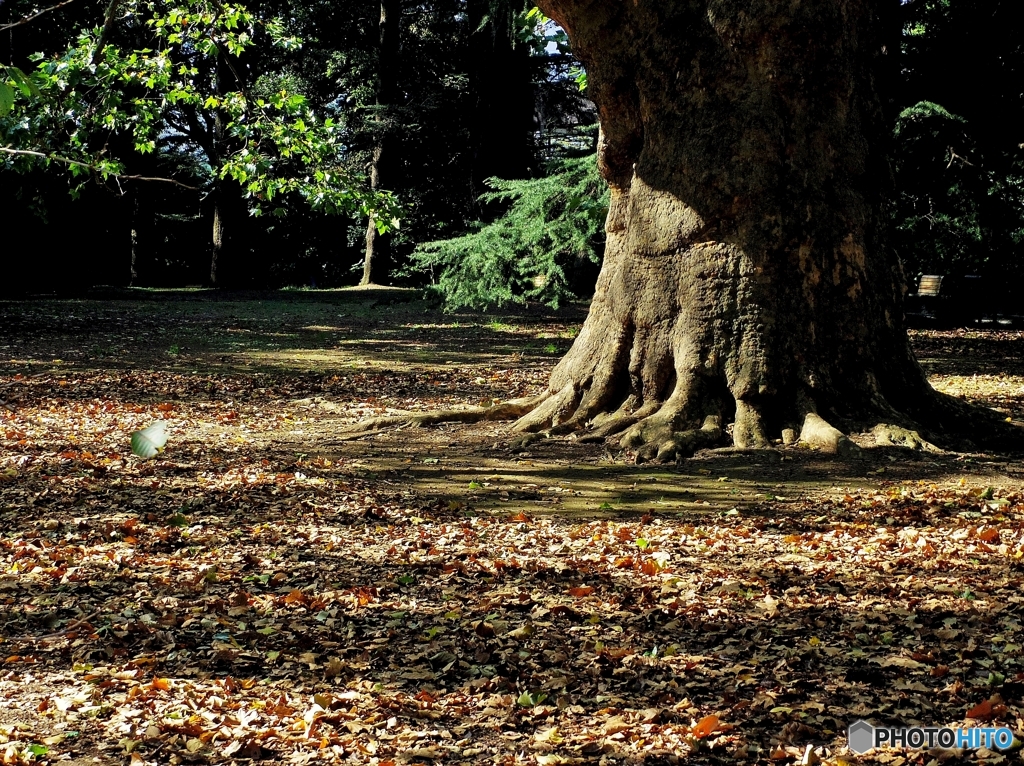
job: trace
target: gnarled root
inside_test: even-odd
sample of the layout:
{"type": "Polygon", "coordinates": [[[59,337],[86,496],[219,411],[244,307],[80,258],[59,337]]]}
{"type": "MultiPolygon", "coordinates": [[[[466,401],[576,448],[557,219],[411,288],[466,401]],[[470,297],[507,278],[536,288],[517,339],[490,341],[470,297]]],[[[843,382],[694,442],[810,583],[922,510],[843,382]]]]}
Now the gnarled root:
{"type": "Polygon", "coordinates": [[[545,395],[511,400],[488,407],[476,407],[454,410],[444,410],[420,413],[408,413],[367,419],[342,429],[340,433],[352,438],[359,435],[369,435],[369,432],[379,432],[388,428],[409,427],[421,427],[448,422],[471,423],[485,421],[497,421],[521,418],[534,410],[545,397],[545,395]]]}
{"type": "Polygon", "coordinates": [[[524,452],[533,444],[549,437],[549,433],[545,432],[530,432],[515,437],[507,446],[511,452],[515,453],[524,452]]]}
{"type": "Polygon", "coordinates": [[[837,454],[845,456],[854,456],[861,452],[860,447],[851,440],[844,434],[814,412],[810,412],[806,414],[799,438],[800,442],[830,454],[837,454]]]}
{"type": "Polygon", "coordinates": [[[935,445],[922,438],[918,432],[893,424],[879,423],[872,430],[876,445],[902,447],[917,451],[924,451],[932,453],[939,453],[943,451],[935,445]]]}
{"type": "Polygon", "coordinates": [[[637,447],[636,462],[641,463],[651,460],[666,461],[689,457],[699,450],[720,445],[725,437],[720,416],[710,415],[705,418],[702,428],[674,431],[663,422],[650,424],[647,428],[642,427],[647,420],[636,424],[618,440],[620,447],[637,447]]]}
{"type": "Polygon", "coordinates": [[[579,392],[576,386],[570,383],[554,394],[546,394],[534,401],[534,406],[520,418],[513,428],[514,431],[528,433],[557,427],[560,423],[564,423],[574,412],[579,401],[579,392]]]}

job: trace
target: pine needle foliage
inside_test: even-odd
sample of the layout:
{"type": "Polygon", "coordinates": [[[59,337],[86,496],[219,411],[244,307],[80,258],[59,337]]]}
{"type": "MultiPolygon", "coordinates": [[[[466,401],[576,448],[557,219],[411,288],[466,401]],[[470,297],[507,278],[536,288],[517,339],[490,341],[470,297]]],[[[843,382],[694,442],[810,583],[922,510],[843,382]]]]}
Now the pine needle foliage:
{"type": "Polygon", "coordinates": [[[932,102],[922,101],[900,112],[896,125],[894,161],[897,183],[897,193],[893,201],[894,242],[910,276],[927,269],[927,273],[968,272],[981,268],[986,260],[988,244],[983,225],[986,202],[993,179],[983,169],[963,118],[932,102]]]}
{"type": "Polygon", "coordinates": [[[509,204],[508,211],[489,224],[477,224],[477,230],[456,238],[423,243],[413,253],[410,271],[430,273],[435,282],[430,289],[442,298],[446,310],[488,307],[513,302],[539,301],[553,307],[576,297],[572,288],[577,272],[600,260],[604,245],[603,226],[608,207],[608,188],[597,170],[596,155],[562,159],[551,164],[547,176],[524,180],[487,179],[490,191],[480,197],[483,204],[509,204]]]}

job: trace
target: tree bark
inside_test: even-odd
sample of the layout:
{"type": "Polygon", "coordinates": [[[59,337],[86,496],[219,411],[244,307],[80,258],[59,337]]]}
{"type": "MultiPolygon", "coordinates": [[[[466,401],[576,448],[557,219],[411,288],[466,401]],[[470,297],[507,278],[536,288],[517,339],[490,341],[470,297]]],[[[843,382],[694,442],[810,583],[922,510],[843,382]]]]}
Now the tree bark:
{"type": "Polygon", "coordinates": [[[567,29],[575,52],[587,66],[591,94],[600,111],[599,164],[611,188],[605,259],[588,318],[572,348],[552,373],[545,401],[516,424],[521,431],[591,429],[597,438],[619,433],[618,442],[647,456],[673,457],[707,442],[720,424],[739,448],[765,447],[788,432],[833,452],[853,446],[834,425],[847,429],[863,423],[931,423],[946,404],[931,388],[909,347],[902,309],[904,282],[897,260],[886,246],[882,207],[891,179],[885,151],[890,128],[883,109],[887,70],[891,71],[888,20],[898,9],[898,0],[629,0],[540,0],[541,9],[567,29]]]}
{"type": "Polygon", "coordinates": [[[251,275],[244,274],[243,255],[247,247],[247,239],[245,229],[248,211],[243,188],[233,179],[217,179],[214,184],[214,202],[211,238],[212,246],[210,272],[210,284],[219,287],[232,287],[244,283],[251,275]]]}
{"type": "MultiPolygon", "coordinates": [[[[376,88],[375,144],[372,151],[370,171],[371,188],[376,191],[391,183],[390,172],[395,164],[393,130],[393,115],[389,113],[399,100],[398,77],[398,59],[400,52],[401,0],[382,0],[380,7],[378,65],[376,88]]],[[[364,269],[360,285],[379,284],[381,279],[386,277],[390,264],[391,235],[387,233],[382,234],[378,231],[376,220],[371,216],[367,223],[364,269]]]]}
{"type": "MultiPolygon", "coordinates": [[[[243,189],[239,183],[230,178],[224,179],[217,177],[214,183],[211,245],[210,283],[215,286],[226,287],[237,285],[242,279],[241,268],[242,252],[245,248],[245,220],[248,212],[243,189]]],[[[233,86],[244,90],[246,86],[241,80],[243,68],[240,61],[229,62],[227,52],[218,50],[216,68],[216,91],[219,96],[225,96],[233,86]]],[[[228,115],[219,108],[215,113],[209,158],[216,169],[231,150],[232,137],[227,133],[228,115]]]]}
{"type": "MultiPolygon", "coordinates": [[[[360,283],[362,286],[380,284],[387,274],[387,266],[390,261],[391,237],[389,233],[382,233],[377,230],[376,219],[371,216],[368,220],[365,241],[365,253],[363,273],[360,283]]],[[[383,139],[373,150],[370,178],[371,189],[375,191],[380,188],[381,167],[384,161],[383,156],[385,150],[383,139]]]]}
{"type": "Polygon", "coordinates": [[[224,280],[223,275],[226,246],[226,236],[223,212],[224,202],[221,182],[219,180],[215,182],[214,197],[214,202],[211,237],[211,255],[209,279],[212,286],[219,286],[224,280]]]}
{"type": "Polygon", "coordinates": [[[139,190],[136,188],[133,195],[133,208],[132,227],[130,233],[131,244],[130,261],[130,269],[128,285],[131,287],[136,286],[139,276],[140,250],[140,239],[139,232],[141,225],[139,190]]]}

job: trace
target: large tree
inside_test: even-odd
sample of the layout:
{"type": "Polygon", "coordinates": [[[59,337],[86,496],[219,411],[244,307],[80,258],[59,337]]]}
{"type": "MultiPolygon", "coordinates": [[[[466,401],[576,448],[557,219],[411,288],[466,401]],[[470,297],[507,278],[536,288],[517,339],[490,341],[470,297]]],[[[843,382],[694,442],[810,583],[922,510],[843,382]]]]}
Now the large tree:
{"type": "Polygon", "coordinates": [[[886,87],[894,78],[899,0],[550,0],[541,0],[540,7],[567,30],[575,52],[587,66],[590,92],[600,111],[599,165],[611,188],[605,259],[587,321],[571,350],[555,369],[542,400],[520,403],[531,410],[516,425],[521,431],[591,429],[596,438],[620,433],[620,443],[647,456],[670,457],[722,438],[723,426],[737,447],[763,447],[786,435],[835,451],[852,445],[838,430],[871,423],[940,425],[956,410],[950,401],[933,391],[910,350],[902,311],[903,275],[885,240],[883,204],[891,179],[886,153],[889,128],[886,87]]]}

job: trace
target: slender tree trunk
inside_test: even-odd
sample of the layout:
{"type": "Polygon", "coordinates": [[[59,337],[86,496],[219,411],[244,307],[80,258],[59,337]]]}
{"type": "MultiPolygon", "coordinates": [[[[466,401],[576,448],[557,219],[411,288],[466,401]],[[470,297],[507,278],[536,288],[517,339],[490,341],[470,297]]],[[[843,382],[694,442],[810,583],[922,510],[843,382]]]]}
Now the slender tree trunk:
{"type": "Polygon", "coordinates": [[[221,272],[225,249],[225,229],[222,214],[223,202],[219,183],[215,183],[214,202],[211,238],[211,259],[209,279],[211,285],[218,286],[222,280],[221,272]]]}
{"type": "MultiPolygon", "coordinates": [[[[225,262],[227,257],[228,237],[231,228],[225,225],[225,218],[227,203],[223,181],[218,176],[214,182],[212,231],[211,232],[211,245],[210,284],[217,287],[225,280],[225,262]]],[[[215,112],[212,143],[214,151],[210,159],[215,169],[219,166],[221,158],[225,152],[227,114],[219,109],[215,112]]],[[[222,97],[226,91],[226,81],[229,75],[223,53],[218,53],[216,69],[216,93],[222,97]]]]}
{"type": "Polygon", "coordinates": [[[730,432],[736,447],[761,447],[794,435],[833,451],[852,445],[831,423],[848,429],[858,424],[932,422],[941,405],[909,349],[902,308],[903,276],[886,243],[880,211],[891,178],[884,150],[889,127],[883,112],[882,86],[888,67],[886,15],[898,8],[898,0],[803,0],[781,3],[758,0],[541,0],[541,7],[568,30],[574,49],[587,66],[591,91],[600,111],[599,163],[611,189],[605,258],[588,319],[570,351],[553,372],[545,400],[517,424],[520,430],[592,428],[594,437],[618,434],[620,443],[647,456],[673,457],[730,432]]]}
{"type": "MultiPolygon", "coordinates": [[[[214,183],[211,245],[210,283],[215,286],[230,286],[239,282],[242,277],[241,270],[242,252],[245,248],[245,232],[247,208],[242,187],[234,180],[217,178],[214,183]]],[[[236,60],[233,66],[227,59],[227,54],[222,51],[218,53],[216,72],[217,94],[222,97],[233,88],[244,88],[245,84],[238,80],[242,70],[241,63],[236,60]]],[[[227,132],[228,116],[220,109],[214,115],[211,161],[214,167],[218,167],[222,158],[230,151],[231,138],[227,132]]]]}
{"type": "MultiPolygon", "coordinates": [[[[401,0],[382,0],[380,7],[378,60],[376,91],[376,103],[377,107],[375,145],[372,152],[370,171],[371,188],[376,190],[385,188],[393,182],[392,170],[397,164],[394,157],[396,141],[393,132],[394,117],[392,111],[399,101],[398,68],[400,48],[401,0]]],[[[390,266],[391,235],[378,232],[376,220],[371,216],[367,225],[364,270],[360,285],[377,284],[386,277],[390,266]]]]}
{"type": "MultiPolygon", "coordinates": [[[[387,274],[387,267],[390,261],[390,253],[391,237],[389,233],[379,233],[376,224],[376,219],[371,216],[368,221],[365,240],[366,245],[363,274],[359,285],[380,284],[387,274]]],[[[380,188],[381,167],[384,161],[383,156],[385,149],[383,140],[373,149],[370,178],[372,190],[376,190],[380,188]]]]}
{"type": "Polygon", "coordinates": [[[140,215],[140,208],[139,191],[136,187],[133,197],[133,211],[132,226],[130,234],[131,238],[131,258],[130,263],[129,286],[135,286],[139,277],[138,265],[139,263],[139,229],[141,224],[140,215]]]}

